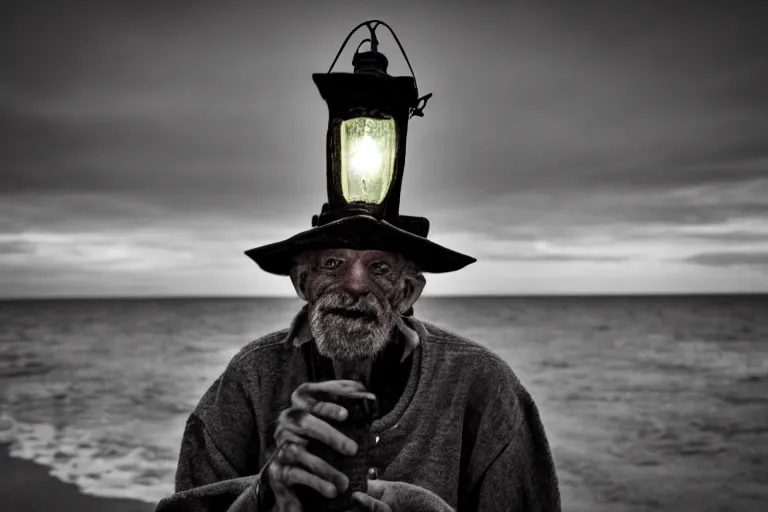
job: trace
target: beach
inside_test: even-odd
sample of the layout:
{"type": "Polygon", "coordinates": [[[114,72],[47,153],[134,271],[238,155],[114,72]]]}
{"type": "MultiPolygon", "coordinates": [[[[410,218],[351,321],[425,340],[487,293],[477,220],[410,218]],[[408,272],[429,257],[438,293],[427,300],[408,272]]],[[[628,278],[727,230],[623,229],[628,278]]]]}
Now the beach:
{"type": "Polygon", "coordinates": [[[0,445],[0,495],[3,510],[16,512],[150,512],[154,510],[154,505],[134,500],[96,497],[82,494],[75,485],[64,483],[48,474],[50,468],[29,461],[8,457],[8,446],[0,445]]]}
{"type": "MultiPolygon", "coordinates": [[[[705,297],[422,298],[415,307],[417,318],[453,331],[488,347],[508,363],[536,401],[554,455],[565,512],[763,511],[768,500],[768,324],[768,297],[705,297]]],[[[208,387],[242,346],[267,333],[286,328],[302,304],[296,299],[169,299],[165,300],[20,301],[0,303],[0,442],[9,446],[0,450],[0,474],[7,475],[0,488],[0,497],[10,500],[9,511],[63,510],[148,511],[163,497],[171,493],[181,437],[186,419],[208,387]]]]}

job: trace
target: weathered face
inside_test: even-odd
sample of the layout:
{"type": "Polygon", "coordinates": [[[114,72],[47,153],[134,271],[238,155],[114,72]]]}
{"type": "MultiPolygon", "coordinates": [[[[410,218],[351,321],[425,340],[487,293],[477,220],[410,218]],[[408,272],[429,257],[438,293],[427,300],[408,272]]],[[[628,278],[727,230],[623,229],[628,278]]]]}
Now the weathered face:
{"type": "Polygon", "coordinates": [[[344,360],[355,360],[370,357],[379,352],[390,339],[398,315],[408,309],[419,296],[425,283],[423,276],[414,270],[406,260],[397,254],[375,250],[329,249],[306,253],[295,267],[291,276],[297,291],[309,304],[310,328],[320,353],[333,359],[344,360]]]}

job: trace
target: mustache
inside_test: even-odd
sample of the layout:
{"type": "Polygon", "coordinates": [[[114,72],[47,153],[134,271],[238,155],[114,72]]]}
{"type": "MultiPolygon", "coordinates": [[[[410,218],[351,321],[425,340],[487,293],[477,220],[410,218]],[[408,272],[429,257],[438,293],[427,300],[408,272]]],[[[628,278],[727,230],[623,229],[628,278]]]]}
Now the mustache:
{"type": "Polygon", "coordinates": [[[352,310],[337,308],[323,310],[323,314],[332,314],[343,317],[351,319],[364,319],[373,320],[377,318],[376,314],[374,313],[352,310]]]}
{"type": "Polygon", "coordinates": [[[335,314],[355,318],[365,317],[376,318],[380,317],[384,310],[373,297],[367,296],[357,299],[348,294],[341,292],[333,292],[322,297],[317,304],[319,311],[325,314],[335,314]]]}

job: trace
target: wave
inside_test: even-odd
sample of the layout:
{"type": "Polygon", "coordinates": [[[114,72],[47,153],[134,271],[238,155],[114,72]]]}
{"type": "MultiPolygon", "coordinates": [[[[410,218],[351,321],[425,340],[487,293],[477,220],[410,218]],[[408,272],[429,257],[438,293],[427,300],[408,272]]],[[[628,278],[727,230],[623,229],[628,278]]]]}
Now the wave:
{"type": "Polygon", "coordinates": [[[49,373],[54,369],[52,367],[36,361],[32,361],[21,365],[0,367],[0,378],[6,378],[27,377],[44,375],[49,373]]]}
{"type": "Polygon", "coordinates": [[[10,444],[10,456],[36,462],[50,468],[50,475],[64,482],[76,485],[83,493],[95,496],[135,499],[155,504],[163,497],[173,493],[173,478],[176,468],[176,460],[165,449],[146,446],[132,446],[97,437],[93,433],[69,427],[57,428],[47,423],[26,423],[18,421],[5,412],[0,417],[0,442],[10,444]]]}
{"type": "Polygon", "coordinates": [[[38,360],[36,354],[28,352],[15,353],[8,350],[3,350],[0,365],[0,378],[8,378],[38,376],[47,374],[54,370],[53,366],[38,360]]]}

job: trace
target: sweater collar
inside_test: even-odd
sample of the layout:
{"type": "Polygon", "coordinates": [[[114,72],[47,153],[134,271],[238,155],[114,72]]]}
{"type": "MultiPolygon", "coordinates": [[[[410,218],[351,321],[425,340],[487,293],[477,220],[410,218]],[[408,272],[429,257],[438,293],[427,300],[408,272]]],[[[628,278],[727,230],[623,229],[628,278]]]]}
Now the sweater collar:
{"type": "MultiPolygon", "coordinates": [[[[419,346],[421,339],[420,333],[425,331],[421,323],[412,316],[397,315],[396,328],[402,333],[405,340],[405,347],[400,362],[404,362],[407,358],[419,346]]],[[[305,304],[293,319],[286,336],[283,342],[293,344],[294,347],[299,347],[313,339],[309,325],[309,305],[305,304]]]]}

